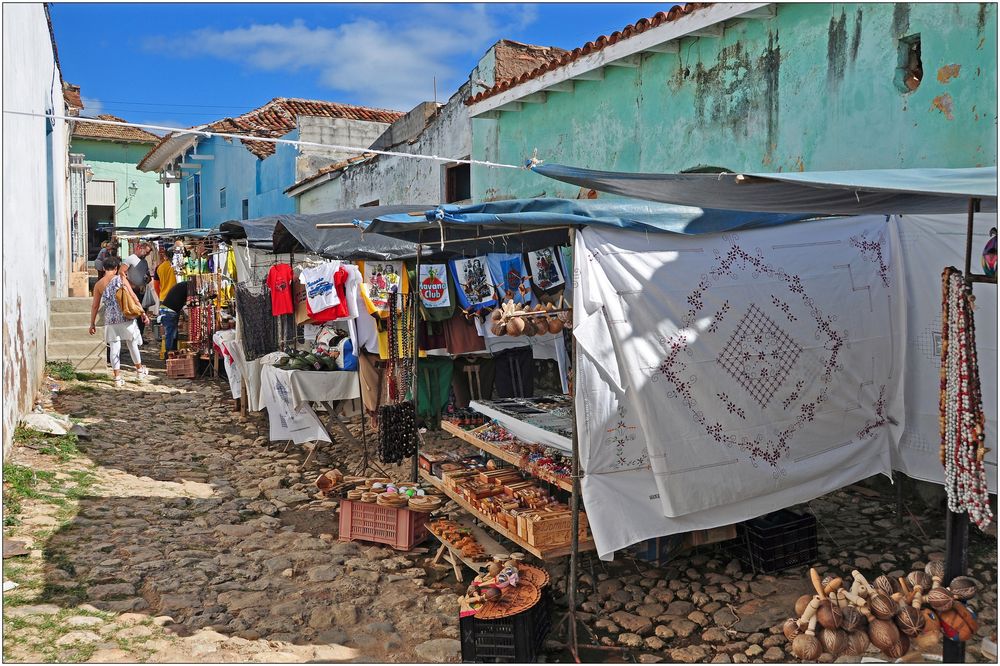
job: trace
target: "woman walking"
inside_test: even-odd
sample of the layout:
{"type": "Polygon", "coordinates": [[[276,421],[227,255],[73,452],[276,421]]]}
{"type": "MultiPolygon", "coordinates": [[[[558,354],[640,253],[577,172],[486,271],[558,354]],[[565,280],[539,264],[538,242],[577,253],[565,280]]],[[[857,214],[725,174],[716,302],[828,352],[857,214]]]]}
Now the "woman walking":
{"type": "MultiPolygon", "coordinates": [[[[112,255],[104,259],[105,276],[99,280],[95,286],[91,312],[90,335],[96,334],[96,319],[99,308],[103,303],[105,310],[104,339],[110,346],[110,360],[116,387],[124,386],[124,379],[121,374],[120,365],[121,343],[126,343],[138,376],[143,377],[148,375],[148,368],[142,365],[139,347],[141,336],[135,319],[126,318],[115,296],[119,289],[124,289],[127,297],[139,302],[126,276],[127,266],[123,265],[119,257],[112,255]]],[[[143,312],[141,317],[145,325],[149,323],[148,316],[143,312]]]]}

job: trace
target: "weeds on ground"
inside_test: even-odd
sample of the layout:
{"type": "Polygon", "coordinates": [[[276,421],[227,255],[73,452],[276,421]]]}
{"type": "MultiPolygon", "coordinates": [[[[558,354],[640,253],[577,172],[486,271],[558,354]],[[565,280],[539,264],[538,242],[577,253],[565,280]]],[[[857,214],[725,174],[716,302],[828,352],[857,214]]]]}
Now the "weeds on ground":
{"type": "Polygon", "coordinates": [[[6,526],[18,524],[22,506],[22,499],[39,499],[46,497],[35,488],[40,480],[47,481],[54,479],[55,473],[49,472],[37,471],[27,467],[11,463],[3,465],[3,497],[4,525],[6,526]]]}
{"type": "Polygon", "coordinates": [[[14,442],[19,445],[28,447],[47,455],[53,455],[58,457],[60,461],[65,462],[80,454],[77,435],[70,433],[63,435],[52,435],[31,430],[19,425],[15,430],[14,437],[14,442]]]}
{"type": "Polygon", "coordinates": [[[53,378],[65,381],[73,380],[77,378],[77,374],[74,367],[71,363],[63,361],[46,362],[46,370],[49,376],[53,378]]]}

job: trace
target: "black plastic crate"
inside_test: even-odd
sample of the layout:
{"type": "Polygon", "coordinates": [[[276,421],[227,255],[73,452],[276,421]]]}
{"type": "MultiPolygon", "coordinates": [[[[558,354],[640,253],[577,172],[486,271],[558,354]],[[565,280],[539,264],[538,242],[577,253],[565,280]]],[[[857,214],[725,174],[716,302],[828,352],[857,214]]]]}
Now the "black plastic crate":
{"type": "Polygon", "coordinates": [[[540,601],[531,608],[512,617],[494,620],[481,620],[472,616],[460,618],[462,661],[466,663],[528,663],[536,661],[551,627],[551,599],[548,589],[544,589],[540,601]]]}
{"type": "Polygon", "coordinates": [[[737,538],[730,543],[733,554],[755,573],[772,573],[788,568],[813,562],[817,555],[817,533],[816,518],[811,514],[797,514],[787,509],[783,509],[758,518],[740,523],[737,528],[737,538]]]}

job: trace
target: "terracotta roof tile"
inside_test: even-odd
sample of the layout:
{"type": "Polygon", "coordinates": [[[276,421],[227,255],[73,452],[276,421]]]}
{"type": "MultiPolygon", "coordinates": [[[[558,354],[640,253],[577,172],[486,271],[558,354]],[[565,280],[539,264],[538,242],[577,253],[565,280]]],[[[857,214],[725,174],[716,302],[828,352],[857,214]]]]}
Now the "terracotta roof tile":
{"type": "Polygon", "coordinates": [[[652,17],[640,19],[618,31],[613,32],[610,36],[601,35],[579,47],[537,67],[529,72],[498,82],[492,87],[472,96],[465,101],[465,105],[472,105],[536,78],[546,73],[567,65],[581,58],[628,39],[665,23],[669,23],[710,5],[710,3],[687,3],[687,4],[673,7],[667,12],[659,12],[652,17]]]}
{"type": "MultiPolygon", "coordinates": [[[[402,112],[314,100],[290,98],[275,98],[266,105],[234,118],[226,118],[206,126],[205,131],[228,133],[270,138],[278,138],[295,130],[298,116],[309,116],[339,118],[384,123],[391,123],[404,116],[402,112]]],[[[272,143],[242,139],[243,145],[258,158],[263,159],[273,154],[277,146],[272,143]]]]}
{"type": "MultiPolygon", "coordinates": [[[[153,134],[135,127],[90,123],[82,118],[74,124],[73,137],[82,138],[143,143],[156,143],[161,139],[153,134]]],[[[96,116],[97,119],[121,122],[126,122],[121,118],[111,115],[104,114],[96,116]]]]}
{"type": "MultiPolygon", "coordinates": [[[[292,98],[275,98],[263,106],[233,118],[226,118],[198,128],[205,131],[245,135],[249,137],[279,138],[294,130],[298,116],[308,116],[338,118],[376,122],[389,124],[404,116],[403,112],[315,100],[292,98]]],[[[241,138],[241,143],[253,154],[260,159],[264,159],[275,153],[277,144],[241,138]]],[[[175,135],[167,133],[138,164],[140,169],[165,142],[175,135]]]]}
{"type": "Polygon", "coordinates": [[[64,82],[63,87],[64,99],[67,105],[75,109],[83,109],[84,105],[81,98],[80,87],[75,85],[64,82]]]}

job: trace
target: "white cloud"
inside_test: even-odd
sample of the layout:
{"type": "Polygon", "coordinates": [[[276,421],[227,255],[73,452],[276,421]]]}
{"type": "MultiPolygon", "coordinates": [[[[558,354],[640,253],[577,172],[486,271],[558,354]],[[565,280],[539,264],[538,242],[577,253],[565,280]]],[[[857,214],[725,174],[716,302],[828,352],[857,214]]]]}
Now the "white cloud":
{"type": "Polygon", "coordinates": [[[91,117],[95,117],[104,113],[104,105],[100,100],[84,96],[81,98],[84,105],[82,115],[91,117]]]}
{"type": "Polygon", "coordinates": [[[208,56],[240,63],[257,70],[272,72],[312,72],[325,87],[347,93],[369,105],[407,110],[432,96],[433,77],[437,77],[439,98],[451,93],[447,86],[457,86],[487,47],[513,29],[522,28],[537,19],[537,9],[530,5],[467,5],[434,4],[413,6],[393,5],[385,19],[357,18],[333,27],[313,27],[298,19],[290,23],[258,24],[225,30],[203,28],[179,37],[158,37],[147,39],[144,45],[148,50],[168,52],[176,56],[208,56]],[[453,64],[457,56],[468,56],[460,67],[453,64]]]}

